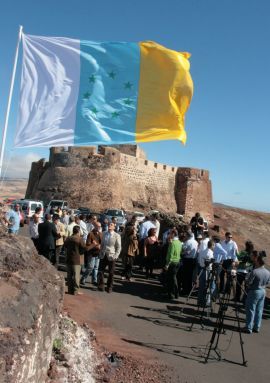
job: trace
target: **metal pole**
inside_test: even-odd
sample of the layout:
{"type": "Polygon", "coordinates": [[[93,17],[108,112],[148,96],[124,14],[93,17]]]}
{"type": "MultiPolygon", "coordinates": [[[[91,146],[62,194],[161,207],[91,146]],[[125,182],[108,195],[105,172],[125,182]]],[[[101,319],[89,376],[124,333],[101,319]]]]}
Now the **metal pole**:
{"type": "Polygon", "coordinates": [[[20,26],[19,29],[18,39],[17,44],[14,61],[13,70],[12,74],[10,87],[8,101],[6,113],[4,126],[3,130],[2,141],[0,156],[0,177],[1,179],[2,172],[3,162],[5,147],[7,131],[8,123],[9,119],[10,109],[13,92],[15,77],[18,58],[19,47],[22,36],[23,26],[20,26]]]}

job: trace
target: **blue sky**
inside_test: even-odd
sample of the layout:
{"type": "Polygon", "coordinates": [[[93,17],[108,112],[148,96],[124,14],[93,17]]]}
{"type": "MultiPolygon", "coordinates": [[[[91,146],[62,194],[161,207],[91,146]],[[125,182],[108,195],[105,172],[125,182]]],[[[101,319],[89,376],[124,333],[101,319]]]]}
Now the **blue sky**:
{"type": "MultiPolygon", "coordinates": [[[[40,35],[61,36],[102,41],[129,41],[154,40],[172,49],[191,52],[191,72],[194,82],[194,96],[186,118],[186,127],[188,138],[186,147],[175,141],[166,141],[141,145],[151,160],[174,165],[195,167],[208,169],[212,180],[214,201],[241,207],[266,211],[270,211],[270,178],[268,153],[270,136],[269,124],[270,120],[270,51],[269,47],[270,33],[270,1],[264,0],[185,0],[140,0],[136,1],[108,0],[99,2],[71,0],[22,1],[2,2],[0,11],[0,128],[3,127],[10,80],[19,25],[23,24],[25,33],[40,35]]],[[[7,160],[11,152],[8,174],[25,175],[31,160],[48,156],[48,149],[36,150],[32,149],[11,151],[16,123],[20,69],[19,61],[10,120],[6,156],[7,160]]]]}

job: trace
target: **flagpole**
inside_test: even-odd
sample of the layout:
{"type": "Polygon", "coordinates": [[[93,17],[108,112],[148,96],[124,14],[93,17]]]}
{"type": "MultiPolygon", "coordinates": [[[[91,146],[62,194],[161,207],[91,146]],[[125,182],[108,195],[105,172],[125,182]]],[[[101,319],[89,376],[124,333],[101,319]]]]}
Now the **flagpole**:
{"type": "Polygon", "coordinates": [[[15,55],[13,69],[11,80],[7,107],[4,126],[2,138],[2,142],[0,156],[0,177],[1,179],[2,172],[3,162],[5,147],[7,131],[11,104],[13,92],[15,78],[17,63],[18,59],[19,47],[21,41],[23,30],[23,26],[20,25],[19,30],[17,45],[15,55]]]}

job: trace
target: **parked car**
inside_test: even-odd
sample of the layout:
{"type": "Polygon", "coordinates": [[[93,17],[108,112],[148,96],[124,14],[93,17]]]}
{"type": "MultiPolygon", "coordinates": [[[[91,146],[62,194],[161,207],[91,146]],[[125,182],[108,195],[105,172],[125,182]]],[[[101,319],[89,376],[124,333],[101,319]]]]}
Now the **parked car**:
{"type": "Polygon", "coordinates": [[[61,200],[51,200],[48,205],[46,209],[46,213],[50,213],[51,209],[54,208],[52,209],[57,209],[59,207],[62,209],[68,209],[68,205],[67,201],[61,200]]]}
{"type": "Polygon", "coordinates": [[[159,214],[160,212],[157,210],[151,210],[146,214],[151,217],[151,216],[155,214],[159,214]]]}
{"type": "Polygon", "coordinates": [[[126,215],[124,211],[125,210],[119,209],[106,209],[104,212],[104,218],[107,218],[110,222],[114,216],[115,217],[116,217],[118,225],[121,226],[125,226],[125,225],[127,221],[126,215]]]}
{"type": "Polygon", "coordinates": [[[24,223],[28,223],[30,218],[32,217],[35,212],[36,208],[40,207],[41,208],[40,217],[42,218],[44,214],[44,208],[43,203],[42,201],[38,201],[26,199],[19,199],[21,200],[17,200],[13,201],[11,206],[13,207],[16,205],[14,204],[19,204],[21,208],[22,209],[20,209],[24,216],[24,223]]]}
{"type": "Polygon", "coordinates": [[[135,216],[137,221],[140,223],[144,221],[145,217],[145,214],[141,212],[135,211],[132,213],[132,216],[135,216]]]}
{"type": "Polygon", "coordinates": [[[78,209],[80,212],[80,214],[87,215],[88,215],[92,214],[91,210],[89,208],[85,207],[79,207],[78,209]]]}

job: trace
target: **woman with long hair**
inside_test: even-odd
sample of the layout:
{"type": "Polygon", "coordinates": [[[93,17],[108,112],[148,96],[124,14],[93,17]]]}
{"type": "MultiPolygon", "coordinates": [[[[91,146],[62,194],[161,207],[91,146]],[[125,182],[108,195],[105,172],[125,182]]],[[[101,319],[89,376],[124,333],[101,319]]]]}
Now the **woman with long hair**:
{"type": "Polygon", "coordinates": [[[154,264],[154,260],[157,253],[158,239],[156,233],[156,228],[150,228],[148,231],[148,235],[146,239],[145,237],[144,244],[144,254],[145,260],[146,278],[150,278],[153,274],[154,264]]]}

